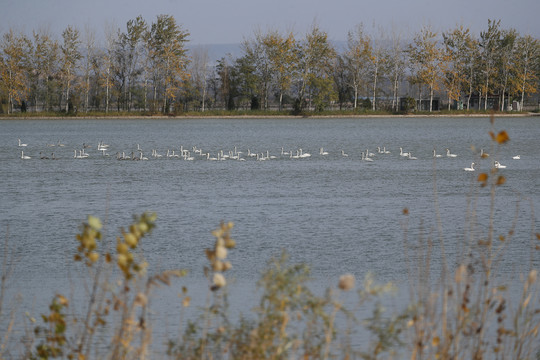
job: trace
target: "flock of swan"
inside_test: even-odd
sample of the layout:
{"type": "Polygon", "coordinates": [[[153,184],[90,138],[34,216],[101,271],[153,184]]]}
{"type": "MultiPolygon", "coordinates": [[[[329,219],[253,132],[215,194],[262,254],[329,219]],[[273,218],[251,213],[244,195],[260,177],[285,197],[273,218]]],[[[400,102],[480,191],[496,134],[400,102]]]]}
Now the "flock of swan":
{"type": "MultiPolygon", "coordinates": [[[[301,148],[294,150],[286,150],[282,147],[278,155],[271,155],[269,150],[258,152],[253,152],[248,148],[246,152],[242,151],[238,151],[236,146],[231,150],[226,151],[220,150],[214,153],[204,151],[200,148],[196,146],[189,148],[179,147],[178,151],[174,149],[169,149],[165,152],[159,153],[157,149],[152,149],[150,157],[146,156],[143,150],[138,143],[136,149],[127,151],[118,151],[112,155],[109,153],[110,145],[100,141],[96,148],[98,156],[114,158],[118,160],[131,160],[136,161],[154,159],[181,159],[187,161],[199,160],[218,161],[231,160],[244,161],[253,159],[259,161],[278,159],[302,159],[311,158],[312,154],[305,151],[301,148]]],[[[361,161],[373,163],[377,156],[382,156],[391,154],[391,152],[384,147],[377,147],[377,153],[370,152],[369,149],[362,151],[359,157],[361,161]]],[[[73,149],[73,155],[69,157],[76,159],[85,159],[91,157],[91,153],[87,152],[92,150],[92,146],[85,143],[78,149],[73,149]]],[[[458,158],[457,154],[452,153],[450,149],[446,148],[446,154],[440,154],[433,148],[432,158],[458,158]]],[[[405,151],[400,146],[399,151],[400,158],[411,160],[419,159],[413,155],[411,151],[405,151]]],[[[21,148],[21,159],[26,160],[32,159],[32,157],[24,153],[23,149],[28,148],[28,144],[24,143],[18,138],[18,147],[21,148]]],[[[42,150],[39,154],[39,159],[50,159],[55,160],[59,159],[53,151],[50,156],[44,155],[42,150]]],[[[322,147],[318,151],[318,157],[327,157],[331,153],[322,147]]],[[[343,158],[350,158],[344,149],[339,152],[331,154],[343,158]]],[[[66,146],[59,141],[55,144],[47,144],[47,148],[56,147],[61,148],[66,146]]],[[[493,161],[493,167],[500,169],[504,169],[507,165],[503,165],[498,161],[493,161]]],[[[475,171],[476,162],[472,162],[470,167],[463,168],[463,170],[468,172],[475,171]]],[[[486,158],[490,156],[481,149],[480,158],[486,158]]],[[[511,158],[517,160],[521,159],[521,155],[516,155],[511,158]]]]}

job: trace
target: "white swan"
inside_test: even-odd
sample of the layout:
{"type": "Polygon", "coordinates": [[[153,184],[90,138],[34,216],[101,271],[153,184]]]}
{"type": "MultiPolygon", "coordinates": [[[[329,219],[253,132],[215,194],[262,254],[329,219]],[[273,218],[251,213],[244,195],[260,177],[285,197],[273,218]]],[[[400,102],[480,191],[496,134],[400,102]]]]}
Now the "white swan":
{"type": "Polygon", "coordinates": [[[417,160],[417,157],[412,156],[412,152],[409,152],[408,159],[413,160],[417,160]]]}
{"type": "Polygon", "coordinates": [[[346,157],[350,156],[344,152],[344,150],[341,150],[341,155],[345,157],[346,157]]]}
{"type": "Polygon", "coordinates": [[[407,157],[409,156],[409,153],[405,152],[404,153],[401,147],[400,148],[400,156],[407,157]]]}
{"type": "Polygon", "coordinates": [[[521,159],[520,158],[520,155],[515,155],[517,156],[513,156],[512,159],[517,160],[521,159]]]}
{"type": "Polygon", "coordinates": [[[384,146],[383,147],[382,153],[383,152],[385,154],[390,154],[391,152],[386,150],[384,146]]]}
{"type": "Polygon", "coordinates": [[[435,149],[433,149],[433,157],[436,158],[441,158],[442,156],[441,154],[437,154],[435,149]]]}
{"type": "Polygon", "coordinates": [[[309,153],[303,153],[303,151],[300,147],[299,149],[299,154],[300,158],[304,158],[311,157],[311,154],[309,153]]]}
{"type": "Polygon", "coordinates": [[[27,147],[27,144],[21,143],[21,139],[18,139],[18,143],[19,145],[17,146],[22,147],[27,147]]]}
{"type": "Polygon", "coordinates": [[[447,153],[447,157],[457,157],[457,156],[456,154],[452,154],[448,148],[446,149],[447,153]]]}
{"type": "Polygon", "coordinates": [[[474,167],[475,163],[473,162],[472,161],[471,166],[470,168],[463,168],[464,171],[470,171],[468,172],[472,171],[475,171],[474,167]]]}
{"type": "Polygon", "coordinates": [[[362,158],[362,160],[370,162],[373,162],[373,159],[365,155],[363,151],[361,154],[362,158]]]}
{"type": "Polygon", "coordinates": [[[25,156],[23,151],[21,151],[21,159],[31,159],[31,157],[26,155],[25,156]]]}
{"type": "Polygon", "coordinates": [[[498,162],[500,161],[495,161],[494,164],[495,168],[502,169],[506,168],[506,165],[502,165],[498,162]]]}
{"type": "Polygon", "coordinates": [[[322,156],[328,155],[328,152],[324,151],[322,147],[320,149],[320,155],[324,155],[322,156]]]}

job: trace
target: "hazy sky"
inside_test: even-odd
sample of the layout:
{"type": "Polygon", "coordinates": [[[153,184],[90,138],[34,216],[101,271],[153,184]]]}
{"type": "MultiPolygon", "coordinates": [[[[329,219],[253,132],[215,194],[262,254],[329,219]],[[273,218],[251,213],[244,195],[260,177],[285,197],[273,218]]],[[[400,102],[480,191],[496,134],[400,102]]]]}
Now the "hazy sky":
{"type": "Polygon", "coordinates": [[[429,25],[434,30],[440,32],[462,25],[469,27],[475,35],[487,28],[487,19],[500,19],[502,28],[516,28],[520,33],[540,37],[540,0],[453,0],[449,1],[433,0],[332,0],[169,0],[0,0],[0,34],[12,29],[29,33],[33,30],[49,29],[53,35],[60,37],[61,32],[69,25],[73,25],[83,32],[86,26],[91,26],[100,37],[104,33],[103,29],[111,24],[124,30],[127,21],[141,15],[149,24],[160,14],[173,15],[179,24],[190,33],[190,44],[215,44],[238,43],[245,38],[250,38],[256,29],[265,30],[293,31],[299,38],[306,33],[315,21],[323,31],[328,32],[330,40],[346,40],[346,33],[362,22],[367,30],[381,26],[388,32],[393,28],[407,36],[418,31],[424,25],[429,25]]]}

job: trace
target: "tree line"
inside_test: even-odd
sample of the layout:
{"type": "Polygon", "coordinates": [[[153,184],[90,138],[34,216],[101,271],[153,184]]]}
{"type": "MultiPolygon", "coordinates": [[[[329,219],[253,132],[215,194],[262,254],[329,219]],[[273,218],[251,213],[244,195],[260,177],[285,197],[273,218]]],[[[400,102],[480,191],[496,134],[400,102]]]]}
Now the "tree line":
{"type": "Polygon", "coordinates": [[[239,109],[287,111],[298,113],[334,108],[355,110],[390,111],[435,110],[434,102],[439,99],[451,108],[506,110],[509,103],[514,102],[522,108],[527,99],[538,92],[540,75],[540,41],[529,35],[521,35],[516,30],[502,28],[500,20],[488,20],[487,29],[476,36],[467,28],[460,26],[440,34],[425,26],[408,41],[398,32],[370,34],[361,23],[348,33],[346,43],[341,47],[329,40],[328,34],[315,24],[301,37],[275,30],[255,31],[251,37],[242,41],[240,57],[224,56],[212,64],[204,48],[187,49],[189,33],[171,15],[160,15],[150,24],[140,16],[127,22],[125,29],[115,28],[107,30],[103,41],[98,43],[95,33],[87,27],[84,32],[71,25],[62,32],[60,41],[45,31],[34,31],[30,36],[10,30],[2,35],[0,46],[0,112],[9,113],[16,111],[53,112],[112,112],[177,113],[218,109],[234,110],[239,109]]]}

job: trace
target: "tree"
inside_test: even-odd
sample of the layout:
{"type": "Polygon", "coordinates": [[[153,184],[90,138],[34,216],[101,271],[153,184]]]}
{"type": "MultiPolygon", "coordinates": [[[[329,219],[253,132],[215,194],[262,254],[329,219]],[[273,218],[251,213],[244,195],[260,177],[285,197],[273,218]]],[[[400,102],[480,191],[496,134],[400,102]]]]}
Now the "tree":
{"type": "Polygon", "coordinates": [[[45,32],[35,32],[34,30],[30,46],[28,63],[29,67],[28,75],[29,81],[30,96],[33,100],[34,106],[34,111],[38,111],[40,102],[45,110],[49,110],[52,102],[52,95],[58,66],[59,50],[58,43],[51,39],[50,35],[45,32]]]}
{"type": "Polygon", "coordinates": [[[91,76],[96,56],[95,34],[93,30],[87,26],[85,28],[85,34],[84,41],[85,51],[83,68],[84,76],[84,81],[82,82],[82,86],[84,94],[84,111],[89,112],[90,102],[91,80],[91,76]]]}
{"type": "Polygon", "coordinates": [[[175,98],[181,82],[187,79],[188,75],[186,70],[189,63],[185,46],[189,32],[182,30],[172,15],[159,15],[155,23],[151,25],[150,33],[148,38],[149,44],[149,54],[151,66],[154,67],[154,102],[157,101],[158,92],[163,97],[162,112],[169,112],[170,106],[175,98]]]}
{"type": "Polygon", "coordinates": [[[392,86],[392,107],[393,111],[398,111],[399,103],[398,105],[399,85],[405,74],[405,70],[407,62],[404,56],[404,51],[402,46],[400,33],[393,30],[391,38],[391,45],[386,54],[386,72],[392,86]]]}
{"type": "Polygon", "coordinates": [[[283,106],[283,95],[290,89],[291,85],[294,68],[296,61],[296,54],[294,51],[296,41],[293,34],[289,33],[285,36],[280,35],[278,32],[274,31],[266,35],[263,40],[263,43],[268,55],[272,78],[272,83],[276,90],[278,95],[279,111],[281,111],[283,106]]]}
{"type": "Polygon", "coordinates": [[[297,86],[296,111],[304,111],[306,104],[306,95],[310,104],[313,103],[317,110],[321,110],[327,104],[334,99],[335,93],[332,84],[332,66],[335,55],[335,50],[328,41],[327,33],[321,31],[315,23],[312,28],[303,41],[299,43],[296,49],[298,63],[297,64],[297,86]]]}
{"type": "Polygon", "coordinates": [[[25,99],[29,91],[27,83],[28,55],[27,50],[29,45],[29,41],[24,35],[15,33],[11,30],[4,35],[0,47],[3,56],[0,59],[0,85],[3,92],[7,94],[8,100],[8,114],[13,113],[13,107],[15,102],[21,103],[22,100],[25,99]]]}
{"type": "Polygon", "coordinates": [[[500,20],[496,21],[488,20],[488,30],[484,32],[481,32],[479,45],[480,49],[480,59],[483,76],[483,83],[480,87],[480,91],[484,94],[485,98],[484,105],[484,109],[487,110],[488,106],[488,97],[490,90],[491,80],[495,73],[495,66],[500,40],[501,32],[499,28],[500,26],[500,20]]]}
{"type": "Polygon", "coordinates": [[[362,84],[366,83],[367,79],[368,64],[372,55],[372,50],[370,38],[364,33],[363,24],[358,24],[354,31],[348,33],[347,42],[347,49],[344,55],[344,59],[350,76],[350,85],[354,92],[353,109],[356,110],[358,104],[359,92],[362,84]]]}
{"type": "Polygon", "coordinates": [[[190,71],[191,77],[191,81],[197,92],[200,102],[201,110],[203,113],[206,109],[206,101],[208,86],[209,67],[209,63],[208,50],[205,48],[198,47],[200,48],[196,48],[192,51],[191,62],[191,67],[190,71]]]}
{"type": "Polygon", "coordinates": [[[62,55],[62,62],[61,75],[62,75],[65,93],[65,110],[67,113],[70,109],[70,96],[72,84],[76,77],[76,70],[78,66],[78,62],[82,56],[79,47],[80,46],[79,31],[71,26],[69,26],[62,32],[63,44],[61,47],[62,55]]]}
{"type": "MultiPolygon", "coordinates": [[[[353,82],[351,78],[352,77],[348,68],[347,63],[344,56],[340,55],[337,55],[335,61],[333,69],[333,75],[334,83],[337,93],[337,100],[339,105],[339,109],[342,110],[345,104],[350,102],[351,97],[356,97],[351,90],[351,85],[353,82]]],[[[356,104],[356,98],[355,101],[356,104]]]]}
{"type": "Polygon", "coordinates": [[[516,63],[515,70],[517,86],[517,90],[520,96],[520,107],[523,109],[525,94],[529,94],[536,93],[538,89],[538,77],[540,62],[540,42],[529,35],[517,38],[515,53],[515,59],[516,63]]]}
{"type": "Polygon", "coordinates": [[[262,34],[260,30],[259,30],[254,33],[254,38],[250,40],[245,40],[242,44],[242,48],[244,52],[244,56],[241,61],[243,66],[251,67],[250,75],[251,75],[256,83],[252,85],[254,90],[259,93],[257,95],[263,102],[263,107],[266,111],[268,107],[268,96],[271,79],[272,77],[268,43],[265,40],[266,35],[262,34]]]}
{"type": "Polygon", "coordinates": [[[438,35],[425,26],[415,37],[413,43],[409,45],[408,52],[411,63],[415,64],[418,68],[417,76],[419,81],[427,85],[430,93],[430,100],[429,111],[431,112],[433,108],[433,101],[434,91],[439,89],[441,58],[441,52],[437,44],[436,37],[438,35]]]}
{"type": "Polygon", "coordinates": [[[385,61],[387,57],[385,49],[382,44],[383,40],[382,31],[380,37],[371,39],[371,46],[372,48],[370,56],[368,57],[369,63],[368,61],[369,66],[368,71],[370,75],[371,84],[372,92],[372,109],[374,112],[377,108],[377,95],[379,87],[379,78],[381,75],[381,73],[384,69],[385,61]]]}
{"type": "Polygon", "coordinates": [[[512,29],[501,31],[500,43],[498,46],[499,49],[498,54],[499,86],[500,91],[499,91],[501,99],[500,104],[500,110],[504,112],[505,97],[509,87],[516,83],[510,80],[511,74],[515,72],[514,69],[515,64],[514,62],[516,39],[518,35],[516,31],[512,29]]]}
{"type": "MultiPolygon", "coordinates": [[[[461,26],[447,33],[443,33],[444,53],[443,52],[444,60],[443,66],[444,68],[444,81],[448,94],[450,100],[460,100],[463,90],[466,89],[469,93],[467,107],[469,109],[470,97],[473,91],[474,71],[474,52],[476,47],[476,43],[470,34],[470,30],[461,26]]],[[[450,109],[450,101],[448,105],[450,109]]]]}

